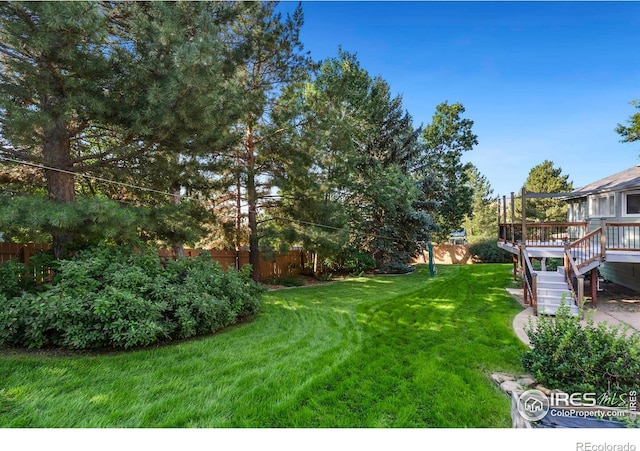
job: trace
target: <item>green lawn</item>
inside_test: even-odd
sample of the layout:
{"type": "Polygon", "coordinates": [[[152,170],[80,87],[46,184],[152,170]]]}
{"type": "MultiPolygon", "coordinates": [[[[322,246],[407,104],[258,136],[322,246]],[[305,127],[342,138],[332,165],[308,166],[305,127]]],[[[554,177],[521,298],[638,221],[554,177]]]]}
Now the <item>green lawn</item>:
{"type": "Polygon", "coordinates": [[[0,426],[7,427],[510,427],[509,401],[488,378],[492,371],[521,372],[519,358],[525,347],[514,335],[510,322],[520,309],[503,288],[511,283],[510,265],[470,265],[466,266],[439,266],[437,275],[431,279],[426,266],[407,276],[364,277],[320,286],[267,292],[263,311],[253,322],[240,325],[216,335],[159,348],[103,355],[52,356],[41,353],[20,354],[0,350],[0,426]]]}

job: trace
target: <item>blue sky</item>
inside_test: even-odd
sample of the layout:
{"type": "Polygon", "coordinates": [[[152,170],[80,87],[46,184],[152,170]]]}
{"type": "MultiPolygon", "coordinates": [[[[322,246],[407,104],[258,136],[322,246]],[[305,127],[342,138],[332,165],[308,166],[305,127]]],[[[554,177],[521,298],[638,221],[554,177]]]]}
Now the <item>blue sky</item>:
{"type": "MultiPolygon", "coordinates": [[[[413,117],[415,126],[430,123],[436,106],[444,101],[462,103],[466,110],[465,116],[473,121],[479,144],[465,156],[487,177],[496,195],[506,195],[521,188],[531,168],[549,159],[578,187],[640,163],[640,144],[622,144],[614,129],[618,123],[623,123],[636,111],[628,102],[640,98],[640,2],[384,2],[302,2],[305,21],[301,34],[302,43],[316,61],[337,56],[338,47],[357,54],[362,66],[373,76],[380,75],[389,83],[394,93],[402,95],[405,107],[413,117]]],[[[280,5],[282,11],[292,11],[298,3],[286,2],[280,5]]]]}

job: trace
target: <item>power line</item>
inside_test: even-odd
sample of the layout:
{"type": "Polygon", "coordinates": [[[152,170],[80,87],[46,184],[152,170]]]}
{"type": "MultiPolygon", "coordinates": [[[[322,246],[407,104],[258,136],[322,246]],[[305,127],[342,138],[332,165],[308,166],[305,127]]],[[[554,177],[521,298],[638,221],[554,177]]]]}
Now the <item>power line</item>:
{"type": "MultiPolygon", "coordinates": [[[[98,181],[134,189],[165,195],[176,198],[176,194],[132,184],[112,180],[87,174],[78,173],[62,169],[16,159],[0,156],[0,160],[6,161],[46,170],[55,171],[98,181]]],[[[416,243],[416,241],[412,240],[356,231],[352,229],[343,228],[317,223],[290,218],[272,216],[271,219],[297,223],[312,226],[329,229],[336,231],[341,231],[362,236],[385,239],[398,242],[416,243]]],[[[204,200],[181,195],[179,199],[185,199],[197,202],[204,202],[204,200]]],[[[256,210],[247,210],[250,212],[258,214],[256,210]]]]}
{"type": "MultiPolygon", "coordinates": [[[[25,165],[41,169],[53,171],[82,177],[93,180],[125,187],[135,189],[151,192],[158,194],[167,195],[172,197],[176,197],[176,194],[150,188],[107,179],[100,177],[87,174],[78,173],[58,168],[51,167],[43,165],[10,158],[2,156],[0,156],[0,159],[11,162],[25,165]]],[[[180,196],[181,199],[184,199],[200,201],[200,199],[191,198],[187,196],[180,196]]]]}

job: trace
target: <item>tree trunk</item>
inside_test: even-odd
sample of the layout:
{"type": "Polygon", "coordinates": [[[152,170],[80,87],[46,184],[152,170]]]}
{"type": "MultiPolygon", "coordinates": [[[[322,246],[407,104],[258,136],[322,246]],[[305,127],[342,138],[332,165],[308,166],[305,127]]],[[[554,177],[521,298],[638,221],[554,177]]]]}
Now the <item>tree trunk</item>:
{"type": "MultiPolygon", "coordinates": [[[[59,171],[54,169],[67,171],[71,171],[72,167],[70,159],[70,138],[67,129],[67,122],[62,118],[57,118],[54,122],[51,128],[45,131],[43,149],[43,157],[45,165],[53,169],[45,169],[45,175],[47,183],[48,196],[53,201],[66,204],[75,202],[75,178],[74,174],[59,171]]],[[[55,259],[61,259],[65,253],[67,245],[71,242],[73,235],[70,231],[55,231],[53,234],[53,241],[52,246],[55,259]]]]}
{"type": "Polygon", "coordinates": [[[317,251],[313,253],[313,276],[316,277],[318,276],[318,253],[317,251]]]}
{"type": "MultiPolygon", "coordinates": [[[[172,247],[175,257],[185,257],[184,243],[180,241],[175,241],[171,243],[172,247]]],[[[175,205],[179,205],[181,201],[181,188],[179,187],[174,190],[173,196],[172,194],[171,198],[171,202],[175,205]]]]}
{"type": "Polygon", "coordinates": [[[237,181],[236,206],[236,227],[235,240],[236,260],[235,264],[236,270],[240,270],[240,260],[241,238],[241,219],[242,215],[241,206],[241,178],[239,168],[239,163],[240,162],[236,161],[236,165],[238,168],[237,178],[236,183],[237,181]]]}
{"type": "Polygon", "coordinates": [[[260,281],[260,269],[259,240],[257,226],[257,193],[255,183],[255,164],[254,143],[252,130],[249,126],[246,133],[247,167],[247,193],[249,234],[249,261],[252,266],[251,276],[254,281],[260,281]]]}

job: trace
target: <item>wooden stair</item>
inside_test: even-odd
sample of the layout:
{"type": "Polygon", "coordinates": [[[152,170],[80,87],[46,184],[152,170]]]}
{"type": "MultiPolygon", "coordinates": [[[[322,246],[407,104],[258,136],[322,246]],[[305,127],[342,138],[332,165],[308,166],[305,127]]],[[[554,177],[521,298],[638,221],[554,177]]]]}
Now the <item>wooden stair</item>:
{"type": "Polygon", "coordinates": [[[537,271],[537,310],[538,314],[555,315],[557,311],[563,303],[569,307],[572,315],[577,316],[580,314],[579,308],[575,303],[564,275],[560,268],[556,271],[537,271]]]}

